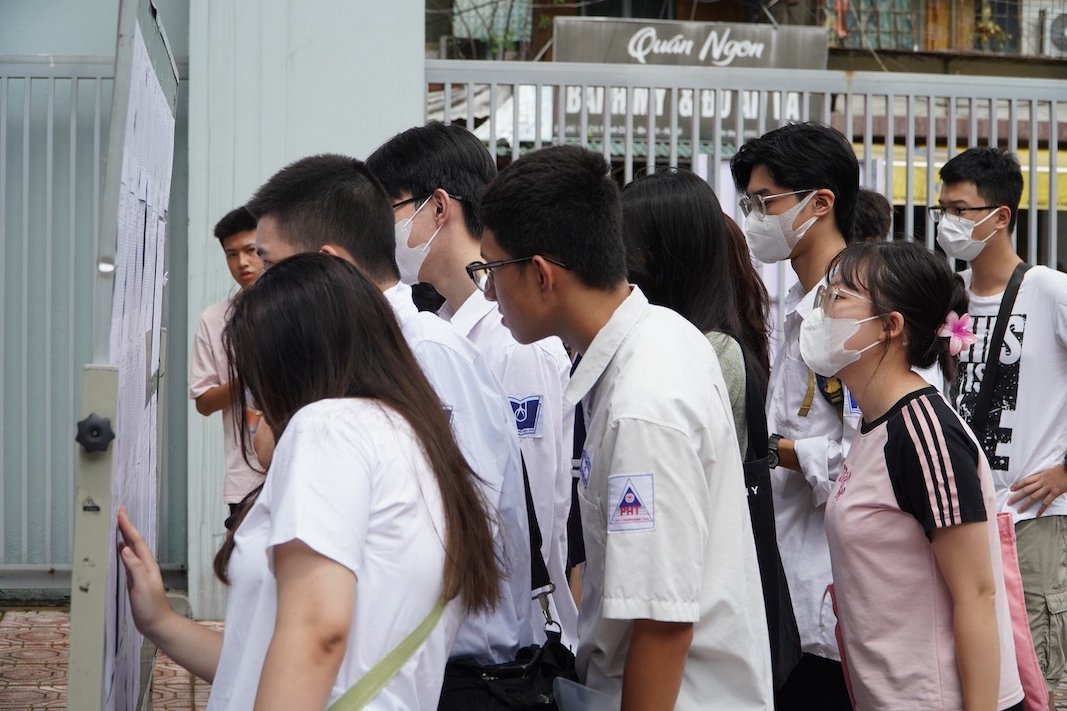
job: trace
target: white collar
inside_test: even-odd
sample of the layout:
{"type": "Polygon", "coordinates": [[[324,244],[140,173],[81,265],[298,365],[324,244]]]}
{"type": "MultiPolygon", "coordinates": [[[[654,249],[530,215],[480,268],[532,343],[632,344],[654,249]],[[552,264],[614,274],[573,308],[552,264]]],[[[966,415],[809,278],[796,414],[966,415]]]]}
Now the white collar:
{"type": "Polygon", "coordinates": [[[399,281],[394,285],[384,290],[383,295],[393,310],[395,315],[400,322],[417,314],[418,310],[412,299],[412,288],[399,281]]]}
{"type": "Polygon", "coordinates": [[[625,340],[633,330],[649,308],[649,301],[637,286],[631,285],[631,293],[615,310],[609,320],[596,334],[573,373],[564,393],[566,407],[573,407],[585,396],[596,383],[625,340]]]}
{"type": "MultiPolygon", "coordinates": [[[[468,337],[476,325],[488,314],[495,309],[495,303],[488,300],[480,290],[476,289],[451,316],[448,320],[462,333],[468,337]]],[[[445,306],[438,313],[444,318],[445,306]]]]}

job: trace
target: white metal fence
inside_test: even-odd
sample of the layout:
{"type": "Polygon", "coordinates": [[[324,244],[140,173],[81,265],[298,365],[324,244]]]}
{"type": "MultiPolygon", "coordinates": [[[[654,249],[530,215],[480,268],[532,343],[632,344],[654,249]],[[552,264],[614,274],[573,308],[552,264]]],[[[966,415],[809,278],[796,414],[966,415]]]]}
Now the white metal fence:
{"type": "Polygon", "coordinates": [[[1067,140],[1067,87],[1062,82],[1035,79],[772,69],[634,66],[568,63],[482,62],[436,60],[427,62],[427,118],[465,122],[506,160],[549,144],[574,143],[599,151],[616,167],[624,184],[638,171],[681,165],[705,174],[729,211],[734,192],[724,165],[740,142],[792,121],[818,120],[840,129],[856,146],[865,186],[884,193],[897,207],[893,232],[908,234],[934,247],[934,229],[923,207],[937,202],[939,166],[970,145],[996,145],[1019,154],[1026,185],[1016,238],[1021,254],[1031,262],[1059,266],[1067,236],[1057,211],[1067,209],[1067,165],[1060,148],[1067,140]]]}
{"type": "MultiPolygon", "coordinates": [[[[75,452],[74,427],[80,408],[82,366],[92,360],[92,283],[96,265],[104,158],[107,152],[114,63],[107,57],[1,57],[0,62],[0,311],[3,315],[3,335],[0,344],[0,594],[12,594],[15,589],[67,588],[72,554],[75,452]]],[[[173,471],[178,480],[160,493],[160,557],[169,568],[181,567],[185,559],[184,490],[180,502],[170,492],[184,489],[184,471],[173,471]]],[[[185,242],[184,205],[180,205],[172,242],[185,242]]],[[[180,202],[185,200],[184,186],[180,186],[180,202]]]]}
{"type": "MultiPolygon", "coordinates": [[[[883,191],[898,206],[896,230],[933,243],[933,231],[922,207],[937,199],[936,167],[968,145],[993,144],[1019,152],[1028,185],[1017,235],[1020,252],[1032,262],[1060,266],[1067,249],[1067,223],[1052,206],[1067,210],[1067,165],[1060,148],[1067,142],[1067,88],[1060,82],[1034,79],[828,72],[447,61],[426,62],[427,116],[467,123],[506,161],[545,145],[569,142],[603,151],[626,182],[638,171],[678,165],[704,171],[729,210],[734,190],[722,166],[740,141],[792,120],[820,120],[841,129],[855,144],[867,186],[883,191]]],[[[101,164],[106,148],[113,64],[100,58],[7,58],[0,59],[0,304],[3,319],[0,374],[0,590],[33,582],[63,586],[70,563],[74,457],[73,426],[79,407],[79,371],[91,354],[89,293],[99,219],[101,164]]],[[[174,431],[165,462],[160,517],[160,557],[178,567],[185,561],[185,465],[182,453],[184,431],[174,431]]],[[[184,251],[184,115],[180,113],[175,183],[171,246],[184,251]]],[[[185,259],[180,256],[171,263],[172,309],[184,309],[185,259]]],[[[185,339],[172,331],[171,385],[183,385],[185,339]]],[[[178,386],[170,428],[179,427],[186,404],[178,386]]],[[[784,292],[784,274],[767,279],[773,294],[784,292]]]]}

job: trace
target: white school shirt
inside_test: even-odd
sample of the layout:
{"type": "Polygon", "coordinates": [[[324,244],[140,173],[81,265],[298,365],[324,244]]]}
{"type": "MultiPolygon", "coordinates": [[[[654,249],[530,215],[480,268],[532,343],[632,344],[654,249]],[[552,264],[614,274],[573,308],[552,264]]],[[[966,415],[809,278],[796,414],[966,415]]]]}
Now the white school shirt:
{"type": "Polygon", "coordinates": [[[771,470],[773,496],[778,545],[792,600],[803,651],[833,660],[840,660],[835,634],[836,620],[826,588],[832,581],[831,563],[825,530],[825,504],[851,442],[859,428],[861,413],[846,391],[844,395],[843,420],[818,390],[818,384],[810,395],[810,409],[805,417],[799,413],[809,397],[810,370],[800,355],[799,338],[802,319],[812,311],[815,290],[806,293],[798,282],[787,293],[785,322],[782,344],[772,369],[768,390],[767,415],[769,432],[795,441],[795,449],[803,473],[781,466],[771,470]]]}
{"type": "Polygon", "coordinates": [[[489,502],[489,512],[495,517],[493,533],[506,572],[500,590],[500,599],[495,610],[468,617],[461,629],[452,650],[451,658],[469,657],[484,665],[512,660],[519,648],[532,644],[530,542],[519,446],[510,408],[502,387],[473,344],[448,323],[431,313],[418,311],[412,300],[410,286],[398,283],[383,292],[397,318],[404,336],[424,374],[450,414],[456,440],[463,455],[481,482],[483,492],[489,502]]]}
{"type": "MultiPolygon", "coordinates": [[[[273,635],[277,609],[277,587],[273,572],[272,547],[299,539],[313,550],[352,571],[357,580],[347,647],[330,695],[331,704],[397,646],[426,616],[441,596],[445,558],[445,525],[441,498],[434,474],[410,425],[400,415],[377,401],[355,398],[323,400],[303,407],[291,420],[278,443],[265,486],[235,536],[236,545],[228,566],[231,585],[228,595],[222,649],[208,705],[209,711],[238,711],[253,708],[265,658],[273,635]]],[[[432,633],[381,692],[365,708],[396,711],[436,707],[449,650],[465,613],[459,600],[451,600],[432,633]]]]}
{"type": "MultiPolygon", "coordinates": [[[[553,337],[525,345],[518,343],[503,323],[495,304],[486,299],[482,292],[475,290],[454,314],[440,312],[481,351],[483,358],[503,385],[512,409],[529,477],[532,497],[542,537],[542,554],[557,592],[549,597],[553,617],[561,626],[563,643],[573,649],[577,642],[577,607],[567,585],[567,521],[571,506],[572,460],[574,408],[563,406],[563,392],[569,379],[570,361],[560,339],[553,337]]],[[[531,618],[537,639],[543,639],[544,619],[538,602],[531,618]]]]}
{"type": "Polygon", "coordinates": [[[566,390],[567,402],[582,400],[588,431],[578,487],[587,556],[579,621],[578,673],[587,685],[612,697],[617,709],[634,619],[693,623],[693,639],[687,657],[676,708],[685,711],[712,707],[740,711],[773,707],[768,637],[760,577],[746,497],[741,459],[726,389],[715,352],[703,334],[675,312],[651,304],[636,286],[589,345],[566,390]]]}
{"type": "MultiPolygon", "coordinates": [[[[1067,444],[1067,274],[1041,266],[1035,266],[1025,273],[1004,335],[999,373],[995,387],[985,436],[981,444],[989,460],[1000,509],[1012,512],[1016,522],[1035,518],[1037,505],[1022,513],[1007,504],[1012,483],[1063,462],[1067,444]]],[[[977,341],[960,353],[958,408],[965,421],[970,422],[988,355],[988,342],[997,318],[1003,294],[980,296],[969,293],[972,322],[977,341]]],[[[1067,515],[1067,496],[1060,495],[1043,515],[1067,515]]],[[[971,270],[960,273],[970,291],[971,270]]]]}
{"type": "MultiPolygon", "coordinates": [[[[231,304],[233,299],[229,297],[210,306],[202,313],[197,328],[190,362],[189,387],[189,397],[194,400],[211,388],[221,385],[229,381],[227,354],[222,342],[222,333],[227,323],[231,304]]],[[[231,407],[227,404],[221,411],[225,467],[223,494],[224,501],[229,504],[239,503],[248,493],[264,481],[264,475],[249,466],[245,461],[235,434],[231,407]]],[[[250,458],[252,449],[249,445],[250,458]]]]}

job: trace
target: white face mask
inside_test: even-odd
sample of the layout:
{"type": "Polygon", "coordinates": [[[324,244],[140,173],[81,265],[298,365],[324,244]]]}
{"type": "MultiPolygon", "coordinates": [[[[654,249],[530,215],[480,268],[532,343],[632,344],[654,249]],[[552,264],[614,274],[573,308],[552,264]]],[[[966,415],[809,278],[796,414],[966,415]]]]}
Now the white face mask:
{"type": "Polygon", "coordinates": [[[413,248],[408,245],[412,227],[412,222],[422,209],[427,205],[431,198],[427,198],[415,211],[410,217],[395,224],[395,257],[402,282],[410,286],[418,283],[420,270],[428,254],[431,244],[444,225],[439,226],[425,243],[413,248]]]}
{"type": "Polygon", "coordinates": [[[953,216],[946,213],[937,226],[937,241],[950,257],[970,262],[980,254],[988,241],[996,233],[996,229],[982,240],[973,240],[974,229],[998,213],[994,211],[978,222],[966,218],[953,216]]]}
{"type": "Polygon", "coordinates": [[[840,371],[860,358],[862,353],[881,343],[880,339],[858,351],[846,349],[845,344],[860,328],[861,324],[880,318],[876,315],[860,320],[846,318],[835,318],[826,316],[822,308],[815,308],[802,322],[800,337],[800,350],[803,361],[816,373],[825,377],[837,375],[840,371]]]}
{"type": "Polygon", "coordinates": [[[810,194],[783,214],[758,216],[754,213],[746,219],[745,230],[749,247],[756,258],[765,263],[772,264],[788,258],[791,254],[793,249],[811,226],[817,221],[818,217],[812,217],[796,229],[792,227],[794,220],[815,195],[813,190],[810,194]]]}

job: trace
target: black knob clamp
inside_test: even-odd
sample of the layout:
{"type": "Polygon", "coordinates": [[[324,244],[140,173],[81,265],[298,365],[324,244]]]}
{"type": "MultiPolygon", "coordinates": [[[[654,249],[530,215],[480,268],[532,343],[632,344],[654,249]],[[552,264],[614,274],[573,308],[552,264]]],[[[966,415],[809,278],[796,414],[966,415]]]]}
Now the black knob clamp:
{"type": "Polygon", "coordinates": [[[115,434],[111,426],[111,422],[109,418],[99,416],[95,412],[90,414],[84,419],[77,423],[77,434],[75,439],[87,453],[107,451],[111,441],[115,438],[115,434]]]}

